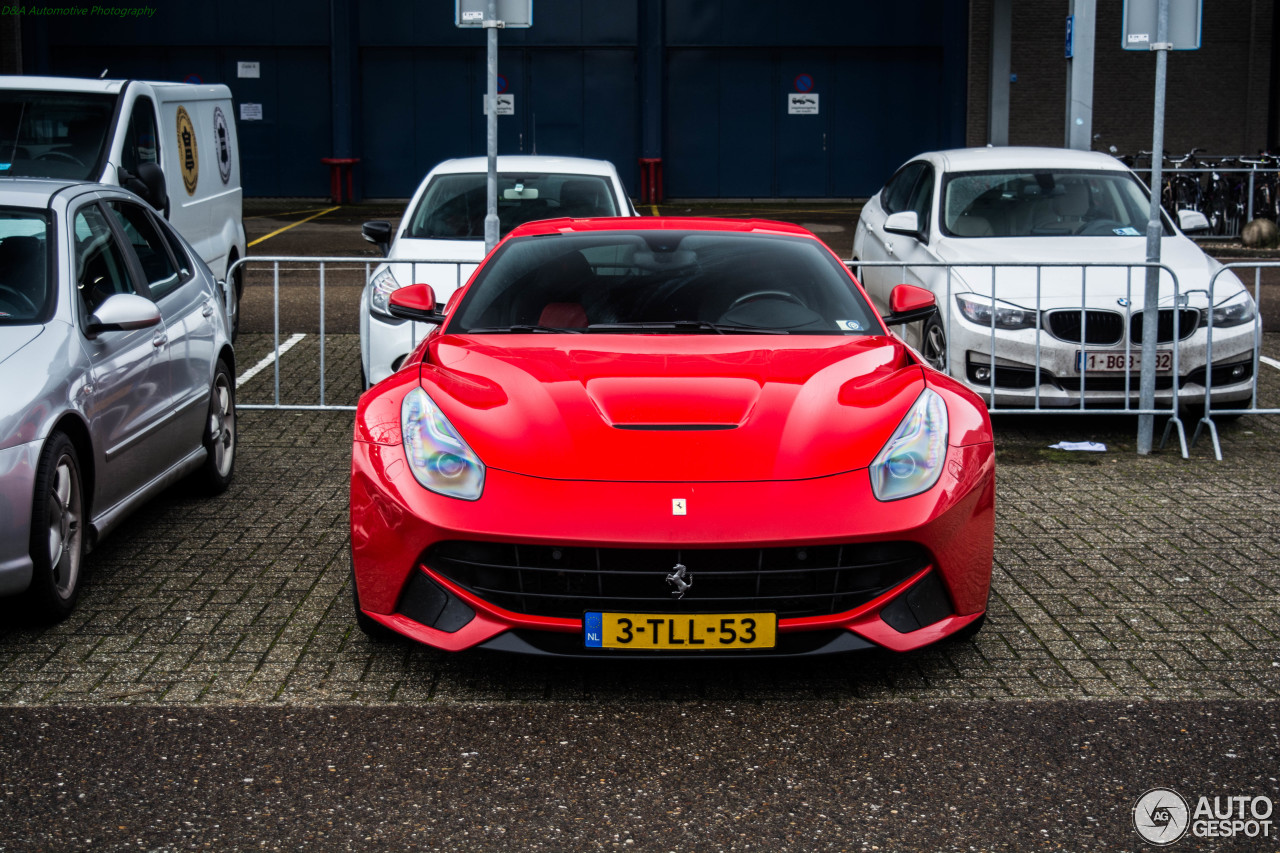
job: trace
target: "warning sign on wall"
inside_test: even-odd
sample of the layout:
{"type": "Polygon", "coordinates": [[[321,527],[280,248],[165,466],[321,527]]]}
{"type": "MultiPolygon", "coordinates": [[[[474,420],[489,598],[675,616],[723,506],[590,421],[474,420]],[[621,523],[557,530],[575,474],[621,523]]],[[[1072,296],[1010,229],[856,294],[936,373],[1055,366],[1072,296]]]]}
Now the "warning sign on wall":
{"type": "Polygon", "coordinates": [[[803,93],[791,93],[787,94],[788,114],[793,115],[819,115],[819,95],[811,92],[803,93]]]}

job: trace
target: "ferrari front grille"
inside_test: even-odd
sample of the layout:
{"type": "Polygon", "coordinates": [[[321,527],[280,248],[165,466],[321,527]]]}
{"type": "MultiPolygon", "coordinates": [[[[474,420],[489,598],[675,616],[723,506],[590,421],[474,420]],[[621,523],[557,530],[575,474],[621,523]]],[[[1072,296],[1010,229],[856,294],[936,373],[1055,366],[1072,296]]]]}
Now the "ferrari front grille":
{"type": "Polygon", "coordinates": [[[580,618],[585,611],[775,612],[783,619],[843,613],[865,604],[929,566],[929,555],[919,544],[902,542],[731,549],[698,548],[660,549],[539,546],[469,541],[445,541],[432,546],[422,557],[425,566],[484,600],[511,612],[548,617],[580,618]],[[681,579],[689,584],[680,598],[678,584],[666,579],[680,566],[686,567],[681,579]]]}

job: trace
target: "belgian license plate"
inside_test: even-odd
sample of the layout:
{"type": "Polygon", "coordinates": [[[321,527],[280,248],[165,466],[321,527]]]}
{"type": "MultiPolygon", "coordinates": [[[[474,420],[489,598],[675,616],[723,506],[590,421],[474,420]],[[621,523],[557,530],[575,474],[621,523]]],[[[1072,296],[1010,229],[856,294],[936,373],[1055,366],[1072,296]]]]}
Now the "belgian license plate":
{"type": "MultiPolygon", "coordinates": [[[[1077,371],[1091,373],[1116,373],[1137,372],[1141,370],[1142,355],[1140,350],[1122,351],[1109,351],[1087,350],[1077,352],[1077,371]]],[[[1167,372],[1172,370],[1173,350],[1159,350],[1156,354],[1156,372],[1167,372]]]]}
{"type": "Polygon", "coordinates": [[[752,649],[773,648],[776,643],[776,613],[687,614],[587,612],[583,617],[586,648],[597,648],[684,651],[702,651],[726,649],[752,649]]]}

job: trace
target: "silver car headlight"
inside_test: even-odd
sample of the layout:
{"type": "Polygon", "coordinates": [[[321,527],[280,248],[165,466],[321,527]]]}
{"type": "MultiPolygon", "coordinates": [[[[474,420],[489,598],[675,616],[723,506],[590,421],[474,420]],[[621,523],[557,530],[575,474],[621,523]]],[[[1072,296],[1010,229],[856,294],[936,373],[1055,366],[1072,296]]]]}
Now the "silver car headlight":
{"type": "Polygon", "coordinates": [[[1241,292],[1219,304],[1212,309],[1212,323],[1214,327],[1229,327],[1242,325],[1253,322],[1257,315],[1255,302],[1247,290],[1241,292]]]}
{"type": "Polygon", "coordinates": [[[389,267],[372,278],[369,288],[369,302],[371,311],[390,318],[388,302],[390,294],[401,287],[389,267]]]}
{"type": "Polygon", "coordinates": [[[484,488],[485,466],[461,437],[453,426],[424,390],[419,387],[409,392],[402,402],[401,422],[404,450],[415,477],[422,486],[441,495],[472,501],[479,499],[484,488]]]}
{"type": "Polygon", "coordinates": [[[1037,315],[1035,311],[1022,308],[1014,304],[972,294],[957,294],[955,298],[962,315],[975,324],[990,327],[992,323],[993,311],[995,328],[1010,330],[1032,328],[1037,328],[1037,315]]]}
{"type": "Polygon", "coordinates": [[[938,481],[946,458],[948,430],[948,416],[945,403],[937,393],[926,388],[913,405],[870,466],[871,483],[874,496],[881,501],[891,501],[916,495],[928,490],[938,481]]]}

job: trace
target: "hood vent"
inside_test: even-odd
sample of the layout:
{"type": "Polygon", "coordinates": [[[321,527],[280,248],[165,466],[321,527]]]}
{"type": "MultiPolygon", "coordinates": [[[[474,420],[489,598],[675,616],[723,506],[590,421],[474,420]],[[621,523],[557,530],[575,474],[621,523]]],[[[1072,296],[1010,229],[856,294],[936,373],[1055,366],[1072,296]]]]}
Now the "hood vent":
{"type": "Polygon", "coordinates": [[[628,430],[653,431],[706,431],[729,430],[737,428],[739,424],[613,424],[614,428],[628,430]]]}

